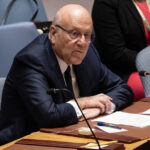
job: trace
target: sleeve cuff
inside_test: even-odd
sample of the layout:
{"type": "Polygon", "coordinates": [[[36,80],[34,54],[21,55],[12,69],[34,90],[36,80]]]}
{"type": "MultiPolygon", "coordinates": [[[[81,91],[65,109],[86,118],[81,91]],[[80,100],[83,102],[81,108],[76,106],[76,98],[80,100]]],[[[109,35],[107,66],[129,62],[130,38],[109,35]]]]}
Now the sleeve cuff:
{"type": "Polygon", "coordinates": [[[111,106],[110,110],[106,112],[106,114],[110,114],[114,112],[116,108],[116,105],[115,104],[111,102],[111,106]]]}
{"type": "Polygon", "coordinates": [[[78,106],[74,100],[71,100],[67,102],[67,103],[71,104],[74,108],[78,118],[79,118],[83,115],[82,114],[79,108],[78,107],[78,106]]]}

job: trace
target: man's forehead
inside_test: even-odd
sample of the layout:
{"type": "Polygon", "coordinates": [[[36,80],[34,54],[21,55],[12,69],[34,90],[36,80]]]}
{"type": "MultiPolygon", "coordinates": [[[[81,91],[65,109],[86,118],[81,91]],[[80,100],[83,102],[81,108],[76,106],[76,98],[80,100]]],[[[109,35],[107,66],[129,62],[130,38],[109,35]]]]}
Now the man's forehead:
{"type": "Polygon", "coordinates": [[[61,9],[60,10],[58,14],[59,14],[62,22],[66,22],[70,21],[69,23],[72,21],[76,22],[75,21],[81,22],[92,21],[91,15],[89,13],[85,8],[79,5],[75,5],[77,7],[73,8],[75,7],[71,7],[74,5],[69,5],[70,6],[66,5],[68,6],[64,7],[61,9]]]}
{"type": "Polygon", "coordinates": [[[75,15],[70,16],[68,15],[67,17],[63,17],[61,24],[62,25],[65,27],[72,29],[83,30],[83,29],[87,30],[91,30],[92,28],[92,22],[91,18],[87,17],[86,18],[81,16],[75,15]]]}
{"type": "Polygon", "coordinates": [[[80,24],[82,25],[77,24],[75,25],[70,26],[70,29],[82,32],[84,32],[88,33],[92,31],[92,27],[89,25],[84,25],[80,24]]]}

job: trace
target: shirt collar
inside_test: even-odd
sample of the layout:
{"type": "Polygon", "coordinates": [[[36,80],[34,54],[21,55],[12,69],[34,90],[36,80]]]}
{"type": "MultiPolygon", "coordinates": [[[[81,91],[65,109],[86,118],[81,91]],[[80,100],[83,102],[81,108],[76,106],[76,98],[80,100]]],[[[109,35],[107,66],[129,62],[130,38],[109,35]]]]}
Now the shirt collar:
{"type": "MultiPolygon", "coordinates": [[[[61,70],[61,71],[63,75],[66,70],[68,66],[69,65],[58,56],[56,55],[57,60],[61,70]]],[[[56,53],[55,52],[55,54],[56,54],[56,53]]]]}

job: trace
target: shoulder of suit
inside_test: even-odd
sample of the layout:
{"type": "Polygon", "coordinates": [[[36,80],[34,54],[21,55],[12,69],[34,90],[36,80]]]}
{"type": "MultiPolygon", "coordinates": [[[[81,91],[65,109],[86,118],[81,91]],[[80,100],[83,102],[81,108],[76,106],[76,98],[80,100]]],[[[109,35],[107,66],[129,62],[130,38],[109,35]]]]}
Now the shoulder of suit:
{"type": "Polygon", "coordinates": [[[48,44],[50,44],[49,40],[46,35],[41,35],[39,36],[30,43],[24,48],[15,56],[15,60],[18,59],[16,60],[22,61],[22,60],[26,61],[30,61],[32,62],[36,60],[37,61],[42,59],[43,57],[48,55],[48,53],[49,49],[48,44]]]}

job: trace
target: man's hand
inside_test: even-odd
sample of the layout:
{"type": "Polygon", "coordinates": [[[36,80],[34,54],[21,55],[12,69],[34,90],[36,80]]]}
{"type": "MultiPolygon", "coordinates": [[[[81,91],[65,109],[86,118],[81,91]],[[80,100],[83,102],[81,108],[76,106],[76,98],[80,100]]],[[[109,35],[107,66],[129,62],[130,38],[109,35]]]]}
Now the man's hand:
{"type": "Polygon", "coordinates": [[[98,108],[100,109],[100,113],[102,114],[110,110],[111,108],[111,102],[112,98],[104,94],[96,94],[98,95],[90,96],[91,97],[78,98],[77,100],[82,110],[89,108],[98,108]]]}
{"type": "MultiPolygon", "coordinates": [[[[98,108],[87,108],[89,109],[84,109],[83,112],[87,120],[88,119],[89,119],[97,117],[100,113],[100,109],[98,108]]],[[[80,119],[79,117],[79,121],[83,121],[84,120],[83,115],[80,119]]]]}

